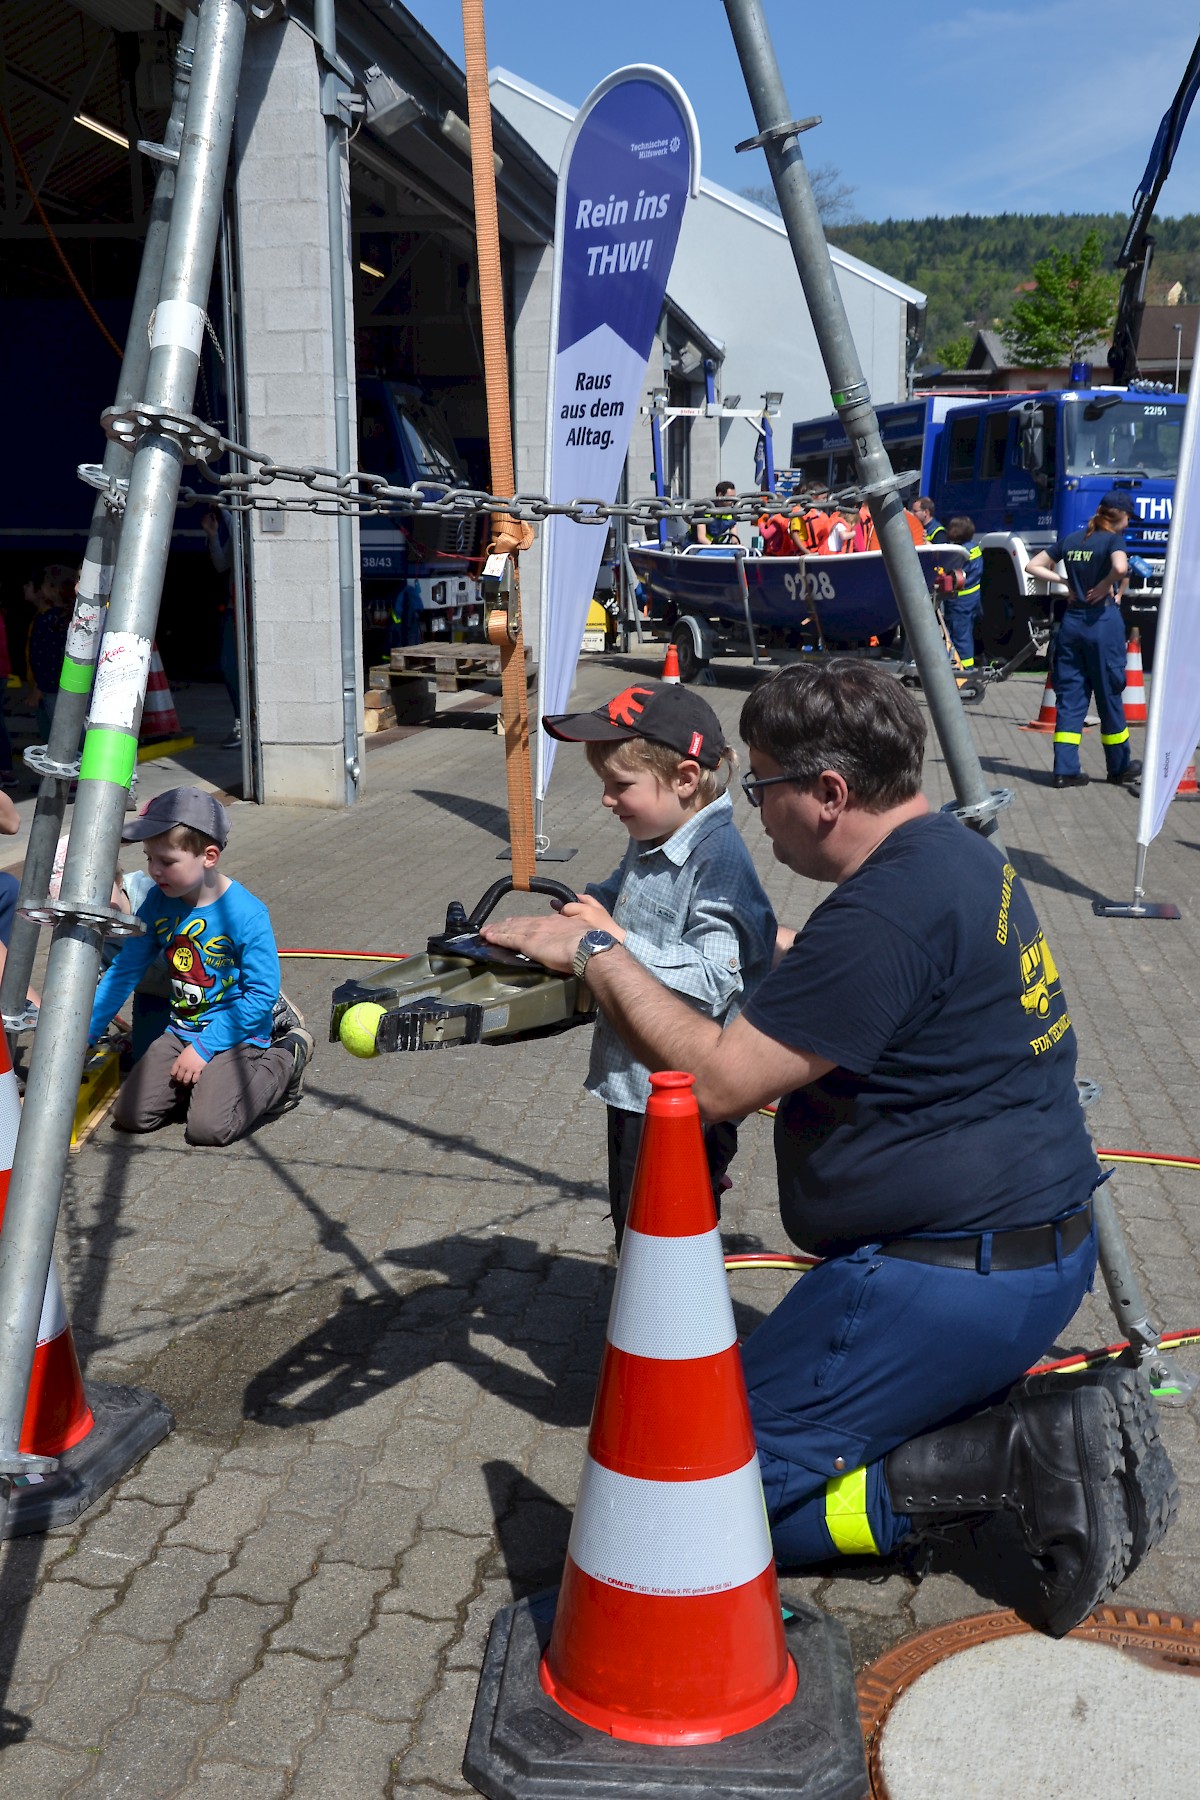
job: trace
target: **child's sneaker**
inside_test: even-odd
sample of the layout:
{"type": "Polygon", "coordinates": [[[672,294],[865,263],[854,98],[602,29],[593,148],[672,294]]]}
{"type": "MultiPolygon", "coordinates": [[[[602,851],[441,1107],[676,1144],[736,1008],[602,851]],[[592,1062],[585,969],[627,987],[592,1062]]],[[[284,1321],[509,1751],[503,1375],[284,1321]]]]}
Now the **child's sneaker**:
{"type": "Polygon", "coordinates": [[[276,1116],[294,1109],[301,1099],[305,1074],[315,1048],[315,1039],[302,1025],[289,1031],[280,1041],[282,1045],[290,1047],[293,1054],[293,1069],[283,1095],[275,1111],[276,1116]]]}
{"type": "Polygon", "coordinates": [[[303,1016],[282,991],[273,1008],[271,1031],[271,1043],[279,1043],[291,1030],[305,1030],[305,1021],[303,1016]]]}

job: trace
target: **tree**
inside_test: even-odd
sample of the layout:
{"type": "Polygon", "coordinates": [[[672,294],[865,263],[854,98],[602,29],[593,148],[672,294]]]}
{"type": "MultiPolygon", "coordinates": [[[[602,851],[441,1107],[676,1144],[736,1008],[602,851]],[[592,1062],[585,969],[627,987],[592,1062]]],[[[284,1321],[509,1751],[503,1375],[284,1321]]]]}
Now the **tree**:
{"type": "MultiPolygon", "coordinates": [[[[808,167],[809,179],[822,223],[826,226],[848,226],[861,222],[850,203],[857,189],[842,180],[841,173],[834,165],[826,164],[808,167]]],[[[739,190],[741,196],[776,214],[781,210],[773,187],[748,187],[739,190]]]]}
{"type": "Polygon", "coordinates": [[[944,368],[955,370],[966,369],[969,356],[974,344],[974,338],[967,333],[947,339],[935,348],[934,355],[944,368]]]}
{"type": "Polygon", "coordinates": [[[1017,359],[1029,367],[1049,367],[1081,360],[1084,352],[1095,340],[1110,333],[1115,320],[1119,278],[1102,267],[1104,252],[1100,232],[1091,230],[1075,255],[1067,249],[1057,250],[1034,265],[1035,290],[1017,299],[1003,334],[1008,351],[1017,359]]]}

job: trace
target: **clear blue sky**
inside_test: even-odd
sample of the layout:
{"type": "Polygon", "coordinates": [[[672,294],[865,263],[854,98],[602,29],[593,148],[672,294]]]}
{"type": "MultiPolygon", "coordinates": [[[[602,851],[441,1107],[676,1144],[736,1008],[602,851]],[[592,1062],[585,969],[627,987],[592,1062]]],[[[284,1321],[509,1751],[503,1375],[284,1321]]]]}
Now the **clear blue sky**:
{"type": "MultiPolygon", "coordinates": [[[[1153,0],[1141,8],[1120,0],[1012,0],[1009,5],[963,5],[950,0],[854,0],[836,5],[766,0],[766,12],[794,115],[821,114],[824,124],[802,140],[809,162],[833,164],[856,190],[852,204],[865,220],[959,213],[1128,211],[1161,117],[1175,93],[1200,28],[1200,11],[1181,0],[1153,0]]],[[[715,0],[485,0],[489,58],[574,105],[611,69],[636,61],[654,62],[677,76],[699,118],[704,174],[733,189],[769,182],[761,152],[735,156],[732,146],[755,130],[723,6],[715,0]]],[[[1200,105],[1198,98],[1158,210],[1164,216],[1200,211],[1200,105]]],[[[462,67],[460,0],[404,0],[410,10],[462,67]]]]}

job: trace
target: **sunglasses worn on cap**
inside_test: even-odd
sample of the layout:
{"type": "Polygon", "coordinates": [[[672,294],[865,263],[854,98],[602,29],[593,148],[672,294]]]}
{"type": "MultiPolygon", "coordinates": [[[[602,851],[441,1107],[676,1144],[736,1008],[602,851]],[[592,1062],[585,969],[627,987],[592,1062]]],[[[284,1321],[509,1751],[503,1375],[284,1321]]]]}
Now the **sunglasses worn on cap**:
{"type": "Polygon", "coordinates": [[[752,807],[756,809],[761,808],[761,795],[759,791],[766,786],[799,780],[802,778],[784,775],[762,778],[756,778],[748,773],[741,776],[741,785],[743,793],[752,807]]]}

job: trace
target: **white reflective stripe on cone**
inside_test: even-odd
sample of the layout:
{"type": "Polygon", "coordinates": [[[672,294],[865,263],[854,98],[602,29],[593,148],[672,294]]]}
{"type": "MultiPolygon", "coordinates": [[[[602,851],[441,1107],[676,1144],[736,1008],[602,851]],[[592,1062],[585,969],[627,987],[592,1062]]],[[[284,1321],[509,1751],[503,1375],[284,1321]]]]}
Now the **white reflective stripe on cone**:
{"type": "Polygon", "coordinates": [[[37,1345],[39,1349],[62,1334],[69,1326],[61,1287],[56,1268],[52,1259],[48,1274],[38,1329],[37,1345]]]}
{"type": "Polygon", "coordinates": [[[11,1171],[21,1115],[21,1101],[16,1077],[9,1068],[0,1074],[0,1169],[11,1171]]]}
{"type": "Polygon", "coordinates": [[[608,1331],[609,1342],[626,1353],[662,1360],[692,1359],[717,1354],[736,1343],[736,1333],[718,1228],[685,1238],[652,1236],[628,1229],[624,1234],[608,1331]]]}
{"type": "Polygon", "coordinates": [[[730,1474],[704,1480],[659,1482],[614,1473],[587,1455],[567,1551],[578,1568],[595,1579],[629,1591],[651,1595],[684,1596],[733,1590],[755,1579],[773,1560],[757,1456],[730,1474]]]}

